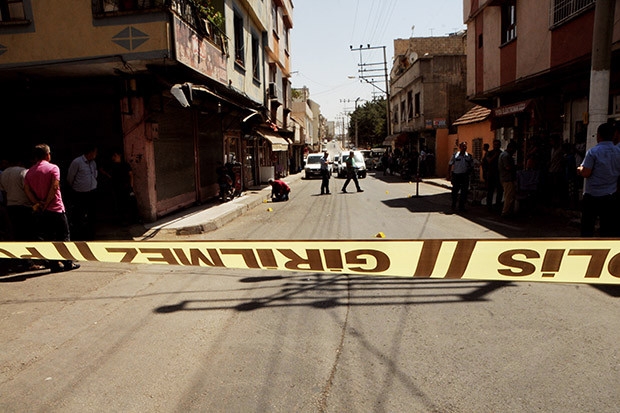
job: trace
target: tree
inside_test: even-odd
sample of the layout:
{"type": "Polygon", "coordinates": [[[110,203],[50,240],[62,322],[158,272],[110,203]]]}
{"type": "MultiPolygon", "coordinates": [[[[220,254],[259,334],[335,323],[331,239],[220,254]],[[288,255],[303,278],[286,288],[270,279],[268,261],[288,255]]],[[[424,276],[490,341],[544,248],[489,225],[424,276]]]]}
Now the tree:
{"type": "Polygon", "coordinates": [[[349,118],[349,126],[348,130],[351,141],[355,141],[356,125],[357,124],[358,143],[360,147],[371,147],[380,146],[387,136],[386,99],[380,99],[366,102],[362,106],[358,106],[354,112],[350,113],[349,118]]]}

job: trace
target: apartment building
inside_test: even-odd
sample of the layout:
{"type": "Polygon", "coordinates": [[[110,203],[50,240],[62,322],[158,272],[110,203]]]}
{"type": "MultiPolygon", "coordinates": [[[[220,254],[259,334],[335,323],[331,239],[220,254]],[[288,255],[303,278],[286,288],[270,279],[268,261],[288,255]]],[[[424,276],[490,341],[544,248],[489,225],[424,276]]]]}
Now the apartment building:
{"type": "MultiPolygon", "coordinates": [[[[21,152],[40,142],[51,144],[54,162],[65,172],[69,163],[90,142],[99,147],[98,164],[104,165],[111,150],[121,148],[134,173],[134,188],[142,218],[147,221],[215,196],[218,190],[216,168],[224,162],[233,160],[242,164],[243,185],[248,186],[260,181],[260,165],[277,162],[272,153],[288,150],[288,141],[279,134],[288,132],[290,57],[289,32],[292,27],[292,0],[67,0],[54,2],[43,0],[0,0],[0,86],[4,93],[0,105],[0,152],[21,152]]],[[[101,185],[102,209],[106,209],[105,185],[101,185]]]]}
{"type": "MultiPolygon", "coordinates": [[[[467,95],[470,100],[492,110],[491,118],[492,128],[505,145],[508,140],[515,139],[519,144],[519,163],[523,164],[525,155],[548,145],[548,137],[553,134],[560,134],[564,141],[573,143],[579,151],[585,149],[588,118],[588,107],[595,6],[595,0],[463,0],[464,16],[468,28],[467,51],[467,95]]],[[[618,48],[620,44],[619,5],[620,1],[616,1],[613,34],[611,82],[609,96],[609,118],[620,118],[620,74],[618,70],[620,59],[618,48]]]]}
{"type": "Polygon", "coordinates": [[[316,102],[310,99],[310,90],[306,87],[293,89],[292,115],[302,127],[303,132],[300,143],[303,147],[303,151],[306,156],[309,153],[321,151],[321,144],[324,137],[321,133],[323,131],[320,120],[320,105],[316,102]]]}
{"type": "MultiPolygon", "coordinates": [[[[448,162],[445,154],[452,150],[453,143],[449,143],[450,126],[473,106],[466,98],[466,76],[467,72],[465,50],[467,35],[464,31],[447,36],[408,38],[410,39],[394,39],[395,60],[390,77],[390,85],[391,129],[393,134],[386,139],[385,144],[405,150],[433,152],[437,165],[448,162]]],[[[432,168],[441,176],[445,175],[445,167],[432,168]]]]}

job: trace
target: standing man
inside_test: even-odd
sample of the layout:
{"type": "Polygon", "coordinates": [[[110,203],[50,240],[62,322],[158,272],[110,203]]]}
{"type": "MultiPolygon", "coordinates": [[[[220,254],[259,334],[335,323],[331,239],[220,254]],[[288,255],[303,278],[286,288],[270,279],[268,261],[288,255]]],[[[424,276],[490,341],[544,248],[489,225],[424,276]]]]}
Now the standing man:
{"type": "Polygon", "coordinates": [[[89,143],[84,154],[74,159],[70,164],[67,175],[67,181],[72,189],[73,203],[73,208],[71,216],[74,230],[74,238],[78,240],[93,240],[96,214],[96,198],[97,178],[98,172],[95,160],[97,153],[97,148],[93,145],[89,143]]]}
{"type": "Polygon", "coordinates": [[[620,149],[613,145],[614,130],[610,123],[600,124],[597,130],[597,145],[588,150],[582,163],[577,169],[577,173],[585,178],[581,227],[581,237],[594,237],[596,219],[600,218],[600,237],[614,237],[616,229],[615,215],[617,208],[617,201],[615,195],[620,174],[620,149]]]}
{"type": "MultiPolygon", "coordinates": [[[[27,171],[17,153],[13,153],[9,159],[9,166],[0,175],[0,190],[3,194],[9,221],[9,226],[8,230],[9,240],[22,241],[31,241],[35,239],[32,222],[32,204],[25,192],[24,187],[24,181],[27,171]]],[[[17,259],[13,261],[22,269],[29,270],[34,270],[43,269],[44,266],[36,264],[30,259],[17,259]]]]}
{"type": "Polygon", "coordinates": [[[498,209],[501,204],[503,196],[503,188],[500,179],[498,165],[499,157],[503,151],[500,149],[501,143],[498,139],[493,141],[493,150],[488,150],[483,159],[483,165],[486,165],[487,170],[486,172],[485,179],[487,187],[486,206],[490,211],[494,209],[494,207],[498,209]],[[494,196],[495,194],[495,203],[493,203],[494,196]]]}
{"type": "Polygon", "coordinates": [[[332,162],[328,160],[328,153],[329,152],[325,151],[323,156],[320,160],[320,170],[322,179],[321,190],[321,195],[326,194],[331,194],[329,188],[329,182],[331,174],[329,166],[332,162]]]}
{"type": "Polygon", "coordinates": [[[467,151],[467,142],[460,142],[459,147],[459,152],[454,153],[449,162],[449,167],[451,168],[452,198],[452,211],[456,210],[457,202],[458,199],[459,211],[464,212],[468,195],[469,183],[469,177],[473,167],[473,158],[467,151]]]}
{"type": "Polygon", "coordinates": [[[32,227],[32,204],[25,193],[24,186],[24,182],[25,176],[28,170],[24,167],[22,162],[16,158],[18,154],[14,154],[12,159],[9,160],[9,167],[4,170],[0,177],[0,189],[3,193],[9,219],[10,223],[9,233],[10,239],[20,241],[29,241],[33,240],[32,227]]]}
{"type": "Polygon", "coordinates": [[[517,149],[517,144],[512,140],[508,145],[506,150],[500,154],[498,163],[499,175],[504,193],[504,203],[502,211],[502,217],[508,217],[514,213],[514,205],[516,197],[516,181],[517,177],[516,170],[516,165],[513,157],[517,149]]]}
{"type": "Polygon", "coordinates": [[[349,155],[345,162],[346,166],[347,178],[342,188],[342,192],[346,194],[346,188],[351,180],[352,178],[358,192],[364,192],[360,187],[357,176],[357,171],[354,156],[354,151],[350,151],[349,155]]]}
{"type": "MultiPolygon", "coordinates": [[[[39,239],[46,241],[70,241],[69,227],[60,190],[60,171],[57,165],[50,163],[51,157],[50,147],[44,143],[35,147],[34,153],[36,164],[29,169],[25,176],[24,189],[27,196],[32,204],[37,216],[35,223],[36,227],[35,231],[39,239]]],[[[50,261],[48,265],[52,272],[65,271],[79,268],[79,265],[70,260],[60,261],[50,261]]]]}

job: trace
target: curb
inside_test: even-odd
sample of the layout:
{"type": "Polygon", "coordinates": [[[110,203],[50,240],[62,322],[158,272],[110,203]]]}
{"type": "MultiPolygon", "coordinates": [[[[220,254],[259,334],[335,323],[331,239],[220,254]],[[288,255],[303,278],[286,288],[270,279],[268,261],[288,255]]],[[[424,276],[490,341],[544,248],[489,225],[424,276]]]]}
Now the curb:
{"type": "MultiPolygon", "coordinates": [[[[214,231],[220,228],[249,211],[264,203],[264,200],[269,198],[271,190],[269,186],[262,188],[248,189],[240,197],[219,205],[213,206],[197,213],[197,215],[203,214],[208,216],[201,218],[196,218],[196,222],[178,225],[170,224],[155,225],[147,230],[142,236],[142,238],[155,239],[159,237],[164,237],[196,235],[214,231]]],[[[284,181],[290,184],[300,179],[303,174],[299,173],[284,178],[284,181]]],[[[193,217],[189,216],[181,218],[191,221],[193,217]]]]}
{"type": "Polygon", "coordinates": [[[222,227],[228,223],[241,216],[246,212],[254,208],[263,203],[262,197],[250,196],[249,195],[247,200],[242,197],[231,201],[218,207],[224,209],[216,216],[211,218],[200,224],[193,225],[169,229],[165,232],[176,235],[194,235],[214,231],[222,227]]]}

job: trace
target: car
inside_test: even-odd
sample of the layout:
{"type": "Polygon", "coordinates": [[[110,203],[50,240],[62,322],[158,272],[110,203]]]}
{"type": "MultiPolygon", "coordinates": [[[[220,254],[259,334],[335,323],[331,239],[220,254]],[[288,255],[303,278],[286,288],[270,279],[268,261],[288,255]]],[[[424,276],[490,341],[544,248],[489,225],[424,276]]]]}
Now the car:
{"type": "MultiPolygon", "coordinates": [[[[383,166],[381,162],[381,158],[382,158],[386,151],[386,148],[383,148],[380,147],[376,148],[372,148],[370,152],[371,163],[371,167],[367,169],[382,170],[383,166]]],[[[368,166],[368,161],[367,163],[367,168],[368,166]]]]}
{"type": "MultiPolygon", "coordinates": [[[[366,178],[367,172],[364,157],[361,151],[354,151],[354,159],[356,167],[358,178],[366,178]]],[[[340,156],[340,162],[338,166],[338,177],[342,178],[346,177],[346,162],[349,157],[350,151],[343,151],[340,156]]]]}
{"type": "Polygon", "coordinates": [[[364,157],[364,161],[366,166],[366,169],[369,170],[373,169],[372,166],[372,157],[371,150],[360,150],[360,151],[364,157]]]}
{"type": "MultiPolygon", "coordinates": [[[[313,153],[308,155],[306,160],[304,169],[305,179],[310,179],[316,177],[321,177],[321,169],[320,160],[323,156],[323,153],[313,153]]],[[[328,168],[331,174],[331,165],[328,165],[328,168]]]]}

